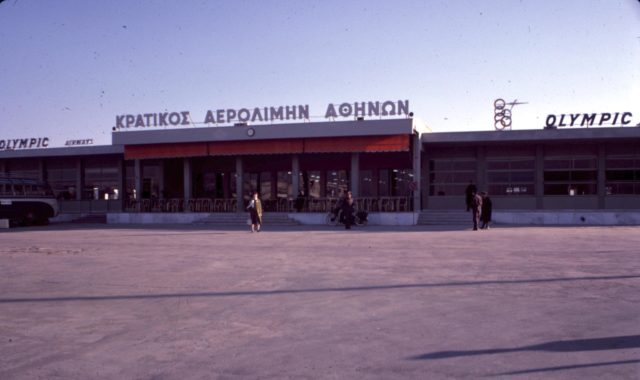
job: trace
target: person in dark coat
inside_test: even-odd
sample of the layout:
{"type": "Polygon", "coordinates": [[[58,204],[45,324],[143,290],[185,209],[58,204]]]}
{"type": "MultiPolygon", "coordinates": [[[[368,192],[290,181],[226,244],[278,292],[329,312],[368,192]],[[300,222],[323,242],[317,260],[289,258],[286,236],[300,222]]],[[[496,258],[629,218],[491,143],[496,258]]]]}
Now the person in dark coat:
{"type": "Polygon", "coordinates": [[[262,213],[263,215],[262,205],[257,192],[255,192],[247,208],[250,214],[251,224],[251,232],[260,232],[262,225],[262,213]]]}
{"type": "Polygon", "coordinates": [[[301,212],[303,210],[305,203],[305,199],[303,191],[300,191],[295,201],[294,206],[297,212],[301,212]]]}
{"type": "Polygon", "coordinates": [[[355,209],[354,200],[351,192],[349,191],[346,196],[342,203],[341,208],[342,212],[343,222],[345,226],[345,229],[351,229],[351,227],[355,221],[355,215],[354,217],[355,209]]]}
{"type": "Polygon", "coordinates": [[[482,206],[483,202],[482,197],[478,194],[473,192],[472,196],[471,205],[471,209],[473,220],[473,229],[474,231],[478,230],[478,226],[482,212],[482,206]]]}
{"type": "Polygon", "coordinates": [[[344,194],[339,197],[337,201],[336,206],[332,211],[333,215],[331,219],[332,223],[337,217],[338,219],[338,223],[344,223],[344,214],[341,212],[343,203],[348,196],[349,191],[348,190],[344,190],[344,194]]]}
{"type": "Polygon", "coordinates": [[[481,229],[488,229],[491,221],[492,215],[492,202],[487,192],[481,192],[482,199],[481,220],[482,222],[481,229]]]}
{"type": "Polygon", "coordinates": [[[474,181],[469,181],[469,185],[466,187],[465,191],[466,211],[470,211],[472,204],[473,197],[477,192],[477,188],[473,182],[474,181]]]}

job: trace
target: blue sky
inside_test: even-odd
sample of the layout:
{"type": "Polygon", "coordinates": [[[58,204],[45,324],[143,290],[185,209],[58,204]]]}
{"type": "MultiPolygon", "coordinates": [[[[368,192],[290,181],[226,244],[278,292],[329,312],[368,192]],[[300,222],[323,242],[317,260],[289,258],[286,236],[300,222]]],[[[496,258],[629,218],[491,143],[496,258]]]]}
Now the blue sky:
{"type": "Polygon", "coordinates": [[[328,103],[409,99],[411,110],[436,132],[493,130],[493,100],[499,97],[529,102],[513,109],[514,129],[542,129],[547,114],[581,112],[634,112],[634,124],[640,121],[640,2],[636,0],[590,0],[542,1],[538,0],[434,1],[276,1],[168,1],[6,0],[0,4],[0,139],[48,135],[56,147],[71,139],[93,138],[98,144],[109,144],[116,115],[189,110],[194,121],[203,121],[208,109],[309,104],[313,121],[322,121],[328,103]]]}

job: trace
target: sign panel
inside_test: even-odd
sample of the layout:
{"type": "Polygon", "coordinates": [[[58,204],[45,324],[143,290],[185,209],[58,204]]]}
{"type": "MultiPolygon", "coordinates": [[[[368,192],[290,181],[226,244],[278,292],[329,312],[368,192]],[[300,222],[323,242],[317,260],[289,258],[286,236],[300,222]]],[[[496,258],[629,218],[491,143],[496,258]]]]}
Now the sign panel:
{"type": "MultiPolygon", "coordinates": [[[[193,122],[190,111],[181,111],[154,113],[130,114],[117,115],[114,130],[137,128],[194,126],[197,124],[225,124],[265,122],[305,120],[309,120],[311,112],[308,104],[306,105],[296,105],[226,109],[207,110],[202,122],[193,122]]],[[[408,100],[399,100],[397,101],[380,101],[346,102],[338,104],[328,104],[325,110],[324,117],[327,119],[369,117],[410,116],[408,100]]]]}
{"type": "Polygon", "coordinates": [[[81,139],[77,140],[68,140],[65,142],[65,146],[76,146],[93,145],[94,143],[93,139],[81,139]]]}
{"type": "Polygon", "coordinates": [[[31,138],[24,138],[12,139],[0,140],[0,150],[18,150],[23,149],[44,148],[48,147],[50,139],[47,137],[33,137],[31,138]]]}
{"type": "Polygon", "coordinates": [[[588,127],[596,125],[597,126],[626,126],[632,124],[632,120],[633,114],[630,112],[607,112],[603,113],[587,113],[565,114],[556,115],[554,114],[550,114],[546,117],[545,128],[550,129],[569,127],[588,127]]]}

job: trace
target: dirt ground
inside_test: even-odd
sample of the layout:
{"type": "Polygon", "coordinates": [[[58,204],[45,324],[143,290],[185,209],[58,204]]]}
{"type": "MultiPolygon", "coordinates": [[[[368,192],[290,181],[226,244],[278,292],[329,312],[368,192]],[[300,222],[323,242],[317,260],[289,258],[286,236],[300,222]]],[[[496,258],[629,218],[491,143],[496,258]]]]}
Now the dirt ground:
{"type": "Polygon", "coordinates": [[[243,229],[214,229],[204,226],[158,226],[55,225],[44,227],[18,228],[0,231],[0,379],[479,379],[640,379],[640,227],[498,227],[488,231],[429,227],[366,227],[348,231],[332,227],[268,229],[254,235],[243,229]]]}

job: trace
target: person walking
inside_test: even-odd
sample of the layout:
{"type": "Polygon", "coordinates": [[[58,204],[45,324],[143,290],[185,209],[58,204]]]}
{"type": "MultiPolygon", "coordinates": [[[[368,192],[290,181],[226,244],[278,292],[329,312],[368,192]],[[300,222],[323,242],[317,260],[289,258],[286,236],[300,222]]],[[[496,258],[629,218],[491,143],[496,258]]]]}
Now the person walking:
{"type": "Polygon", "coordinates": [[[252,198],[247,207],[248,212],[249,210],[251,221],[251,232],[260,232],[262,224],[262,206],[257,192],[254,192],[252,198]]]}
{"type": "Polygon", "coordinates": [[[301,212],[304,208],[305,202],[305,198],[304,193],[303,191],[299,191],[298,195],[295,201],[294,206],[297,212],[301,212]]]}
{"type": "Polygon", "coordinates": [[[348,191],[343,201],[341,206],[343,222],[345,226],[345,229],[351,229],[351,227],[354,223],[355,219],[354,215],[355,209],[354,200],[351,192],[348,191]]]}
{"type": "Polygon", "coordinates": [[[483,201],[481,196],[478,194],[474,192],[472,195],[471,205],[471,209],[473,221],[473,229],[474,231],[478,230],[478,226],[482,212],[482,205],[483,201]]]}
{"type": "Polygon", "coordinates": [[[473,197],[477,192],[477,188],[471,179],[465,190],[466,211],[469,212],[472,206],[473,197]]]}
{"type": "Polygon", "coordinates": [[[481,192],[482,199],[481,218],[482,224],[480,228],[483,229],[488,229],[492,218],[492,202],[487,192],[481,192]]]}

